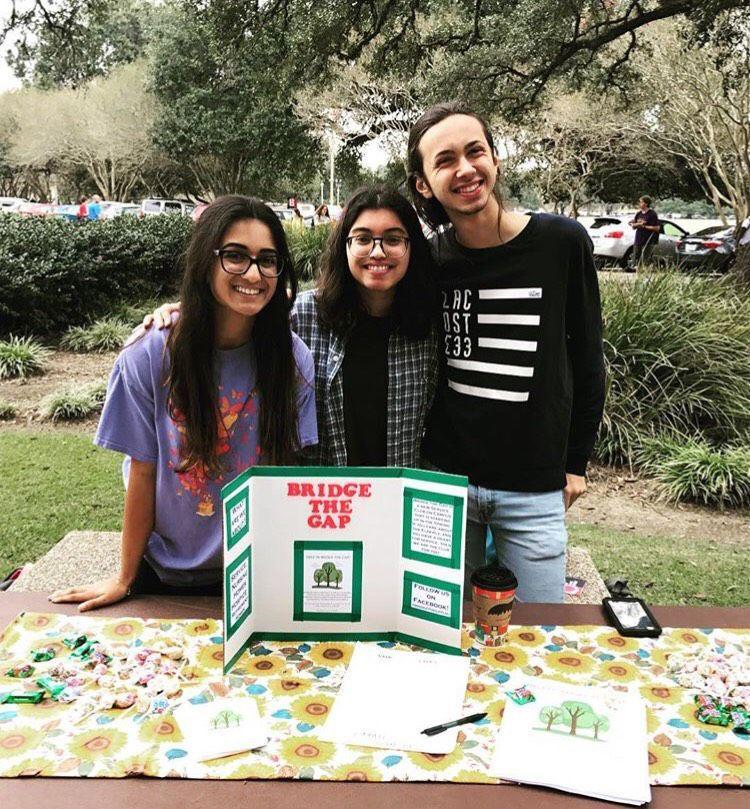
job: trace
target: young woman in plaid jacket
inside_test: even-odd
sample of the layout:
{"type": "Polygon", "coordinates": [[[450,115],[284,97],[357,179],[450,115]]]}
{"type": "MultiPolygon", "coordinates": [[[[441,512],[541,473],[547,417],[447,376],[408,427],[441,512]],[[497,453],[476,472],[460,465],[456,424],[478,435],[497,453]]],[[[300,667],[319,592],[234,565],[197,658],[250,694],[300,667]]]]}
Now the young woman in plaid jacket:
{"type": "Polygon", "coordinates": [[[435,393],[439,371],[438,332],[434,319],[437,308],[429,248],[413,206],[400,193],[387,187],[365,187],[354,193],[331,235],[319,271],[316,288],[300,294],[293,309],[292,326],[312,352],[315,365],[319,444],[305,451],[310,463],[334,466],[418,466],[426,416],[435,393]]]}

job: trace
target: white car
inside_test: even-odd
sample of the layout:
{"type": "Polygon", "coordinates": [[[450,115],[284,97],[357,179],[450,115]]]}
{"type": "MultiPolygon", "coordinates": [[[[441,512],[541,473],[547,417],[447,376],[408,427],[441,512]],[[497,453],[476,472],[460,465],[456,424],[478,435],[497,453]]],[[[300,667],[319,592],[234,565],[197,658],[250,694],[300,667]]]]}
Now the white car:
{"type": "Polygon", "coordinates": [[[21,205],[27,202],[27,199],[12,197],[0,197],[0,212],[5,213],[16,213],[21,205]]]}
{"type": "Polygon", "coordinates": [[[132,203],[127,203],[108,201],[101,203],[101,212],[100,219],[112,219],[124,215],[140,216],[142,209],[140,205],[132,203]]]}
{"type": "Polygon", "coordinates": [[[143,200],[140,207],[140,217],[165,214],[181,214],[187,216],[191,214],[195,206],[191,204],[177,200],[159,199],[156,198],[143,200]]]}
{"type": "MultiPolygon", "coordinates": [[[[587,229],[594,246],[594,255],[598,266],[618,263],[623,269],[630,270],[630,261],[635,240],[635,230],[628,224],[634,217],[608,216],[595,217],[594,221],[587,229]]],[[[677,263],[677,242],[688,235],[687,231],[675,223],[659,218],[660,229],[658,245],[655,246],[653,257],[654,261],[665,263],[677,263]]]]}

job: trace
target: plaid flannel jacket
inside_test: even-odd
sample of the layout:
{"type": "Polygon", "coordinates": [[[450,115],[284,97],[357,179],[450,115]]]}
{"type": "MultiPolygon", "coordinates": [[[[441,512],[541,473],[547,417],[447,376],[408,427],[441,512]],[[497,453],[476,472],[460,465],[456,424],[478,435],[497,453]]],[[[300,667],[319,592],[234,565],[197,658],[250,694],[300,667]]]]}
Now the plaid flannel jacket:
{"type": "MultiPolygon", "coordinates": [[[[428,337],[421,339],[407,339],[395,332],[390,335],[388,351],[387,436],[387,466],[418,467],[426,417],[433,400],[437,384],[440,360],[435,330],[428,337]]],[[[319,444],[304,451],[310,464],[330,466],[347,466],[345,437],[342,366],[346,347],[346,337],[332,332],[320,324],[314,290],[307,290],[297,297],[292,314],[292,328],[311,350],[315,366],[316,401],[319,444]]]]}

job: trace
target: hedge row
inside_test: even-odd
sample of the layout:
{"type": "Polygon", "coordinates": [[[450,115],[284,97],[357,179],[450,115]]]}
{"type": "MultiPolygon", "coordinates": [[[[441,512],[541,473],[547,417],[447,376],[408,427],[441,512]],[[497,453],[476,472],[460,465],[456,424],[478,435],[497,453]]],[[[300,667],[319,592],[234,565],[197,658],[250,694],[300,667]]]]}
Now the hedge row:
{"type": "Polygon", "coordinates": [[[70,326],[79,325],[112,309],[123,302],[174,294],[179,278],[179,259],[192,226],[191,219],[179,216],[160,216],[141,219],[124,217],[102,222],[71,223],[54,219],[0,215],[0,336],[12,333],[32,333],[45,336],[59,335],[70,326]]]}
{"type": "MultiPolygon", "coordinates": [[[[77,224],[53,219],[0,215],[0,337],[13,333],[31,333],[41,336],[58,336],[72,326],[78,326],[122,308],[123,304],[152,299],[175,294],[180,278],[180,259],[192,227],[191,220],[180,216],[158,216],[141,219],[124,217],[102,222],[77,224]]],[[[312,278],[329,232],[328,226],[311,229],[287,228],[290,249],[303,280],[312,278]]]]}

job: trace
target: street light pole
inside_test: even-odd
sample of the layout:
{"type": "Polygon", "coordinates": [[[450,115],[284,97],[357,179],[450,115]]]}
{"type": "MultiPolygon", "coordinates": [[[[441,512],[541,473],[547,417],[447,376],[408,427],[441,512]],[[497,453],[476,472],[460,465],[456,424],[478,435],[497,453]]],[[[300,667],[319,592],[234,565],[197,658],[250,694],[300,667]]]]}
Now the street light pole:
{"type": "Polygon", "coordinates": [[[329,133],[329,158],[330,162],[329,169],[329,204],[334,204],[334,194],[335,172],[335,150],[334,137],[333,133],[329,133]]]}

